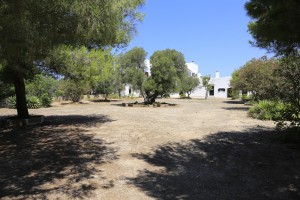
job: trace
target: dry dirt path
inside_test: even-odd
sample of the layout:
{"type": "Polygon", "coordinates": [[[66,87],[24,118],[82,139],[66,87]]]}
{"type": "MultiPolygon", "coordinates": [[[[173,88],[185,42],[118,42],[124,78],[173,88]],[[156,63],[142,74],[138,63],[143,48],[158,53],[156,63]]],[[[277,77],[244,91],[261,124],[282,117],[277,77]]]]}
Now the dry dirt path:
{"type": "MultiPolygon", "coordinates": [[[[235,101],[224,99],[192,100],[165,99],[169,103],[176,103],[176,107],[120,107],[121,102],[74,104],[35,110],[30,110],[30,114],[42,114],[46,116],[45,126],[28,128],[22,132],[25,142],[24,146],[18,148],[33,148],[27,153],[18,155],[15,140],[3,134],[2,139],[8,139],[9,143],[2,143],[0,147],[2,156],[0,164],[8,160],[9,150],[4,151],[5,145],[10,145],[10,151],[14,152],[11,163],[6,164],[5,172],[0,172],[2,191],[2,198],[6,199],[28,197],[26,198],[67,199],[79,198],[88,199],[193,199],[274,199],[299,198],[299,152],[271,143],[267,137],[274,128],[274,123],[256,120],[247,117],[247,107],[235,101]],[[32,161],[24,164],[23,169],[19,169],[15,164],[23,160],[20,155],[32,161]],[[277,173],[286,168],[290,168],[289,172],[280,177],[277,173]],[[34,139],[28,138],[28,134],[35,134],[34,139]],[[13,178],[9,179],[14,173],[20,173],[13,178]],[[286,152],[291,157],[285,158],[286,152]]],[[[13,115],[14,111],[6,109],[0,109],[0,116],[13,115]]]]}

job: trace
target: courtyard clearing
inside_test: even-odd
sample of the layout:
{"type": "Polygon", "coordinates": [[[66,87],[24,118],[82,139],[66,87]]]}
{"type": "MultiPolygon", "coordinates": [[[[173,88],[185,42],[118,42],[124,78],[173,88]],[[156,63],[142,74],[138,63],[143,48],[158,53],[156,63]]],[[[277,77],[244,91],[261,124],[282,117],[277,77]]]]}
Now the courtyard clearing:
{"type": "MultiPolygon", "coordinates": [[[[238,102],[227,99],[192,100],[164,99],[160,101],[177,104],[173,107],[122,107],[124,101],[100,102],[86,102],[79,104],[56,105],[50,108],[44,108],[36,110],[30,110],[30,114],[40,114],[45,115],[45,123],[41,126],[29,126],[22,130],[0,129],[0,199],[22,199],[26,198],[49,199],[110,199],[114,200],[125,199],[135,200],[152,199],[300,199],[300,150],[288,144],[277,141],[273,122],[253,119],[247,116],[248,107],[238,102]]],[[[0,109],[0,118],[16,114],[16,110],[0,109]]]]}

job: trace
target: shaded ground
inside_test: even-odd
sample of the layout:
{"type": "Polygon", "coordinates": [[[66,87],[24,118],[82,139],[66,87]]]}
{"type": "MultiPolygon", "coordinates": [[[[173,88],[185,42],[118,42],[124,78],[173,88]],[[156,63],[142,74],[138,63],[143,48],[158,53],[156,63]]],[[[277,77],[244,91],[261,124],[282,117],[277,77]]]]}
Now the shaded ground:
{"type": "Polygon", "coordinates": [[[284,144],[277,144],[270,140],[273,136],[269,137],[274,133],[267,131],[253,133],[250,129],[248,133],[234,132],[222,132],[206,137],[202,140],[196,139],[183,143],[169,143],[155,148],[153,153],[147,154],[134,154],[133,156],[143,160],[155,166],[163,167],[163,170],[154,171],[146,169],[141,171],[137,177],[131,179],[131,183],[145,191],[148,195],[157,199],[227,199],[299,199],[300,177],[300,160],[299,151],[286,148],[284,144]]]}
{"type": "MultiPolygon", "coordinates": [[[[278,134],[274,132],[274,123],[256,120],[247,117],[247,112],[248,107],[236,101],[212,99],[207,101],[198,99],[184,100],[162,99],[170,103],[174,103],[178,106],[157,108],[149,107],[125,107],[115,106],[117,102],[93,102],[82,104],[65,105],[29,111],[33,114],[45,114],[46,122],[41,126],[32,126],[22,130],[14,130],[0,129],[0,198],[7,199],[156,199],[300,199],[300,149],[293,144],[284,143],[277,140],[278,134]]],[[[0,119],[15,114],[15,110],[0,109],[0,119]]]]}

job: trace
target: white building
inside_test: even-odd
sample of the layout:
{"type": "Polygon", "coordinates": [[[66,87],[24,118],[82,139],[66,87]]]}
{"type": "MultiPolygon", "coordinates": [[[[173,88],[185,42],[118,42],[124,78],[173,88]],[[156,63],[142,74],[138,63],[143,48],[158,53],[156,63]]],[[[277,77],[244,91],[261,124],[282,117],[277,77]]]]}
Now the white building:
{"type": "MultiPolygon", "coordinates": [[[[231,77],[220,77],[220,73],[216,70],[215,76],[210,78],[210,84],[212,85],[212,89],[208,92],[208,97],[227,98],[230,93],[230,81],[231,77]]],[[[197,74],[197,78],[198,76],[200,80],[200,85],[196,90],[191,93],[190,97],[195,98],[205,98],[206,92],[205,88],[201,86],[201,78],[202,76],[198,69],[199,69],[198,65],[194,62],[193,61],[186,64],[189,71],[189,75],[193,75],[197,74]]],[[[179,94],[172,94],[171,97],[179,97],[179,94]]]]}
{"type": "Polygon", "coordinates": [[[215,77],[211,78],[210,83],[211,85],[212,83],[212,90],[209,91],[209,97],[214,97],[225,98],[229,97],[230,91],[230,81],[231,77],[220,77],[220,73],[217,71],[216,70],[215,77]]]}
{"type": "MultiPolygon", "coordinates": [[[[208,93],[208,97],[227,98],[229,93],[230,93],[230,81],[231,77],[220,77],[220,73],[216,70],[215,76],[210,78],[210,83],[213,87],[212,88],[208,93]]],[[[197,76],[200,80],[200,85],[196,90],[191,93],[190,97],[195,98],[205,98],[206,91],[204,87],[201,87],[201,79],[202,75],[199,71],[199,66],[193,61],[186,63],[188,70],[189,77],[190,76],[197,76]]],[[[130,85],[125,85],[125,89],[122,94],[124,96],[131,96],[138,97],[140,93],[133,91],[130,85]]],[[[145,60],[145,75],[150,76],[151,76],[151,65],[150,60],[145,60]]],[[[175,98],[179,98],[179,93],[174,93],[176,94],[171,94],[171,97],[175,98]]]]}

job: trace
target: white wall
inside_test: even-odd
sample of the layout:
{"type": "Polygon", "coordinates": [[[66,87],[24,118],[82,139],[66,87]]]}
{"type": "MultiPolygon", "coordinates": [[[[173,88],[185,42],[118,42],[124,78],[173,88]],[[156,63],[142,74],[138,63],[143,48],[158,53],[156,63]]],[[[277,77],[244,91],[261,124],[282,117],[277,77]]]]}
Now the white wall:
{"type": "Polygon", "coordinates": [[[228,88],[230,88],[230,81],[231,77],[221,77],[217,78],[212,78],[210,82],[210,83],[214,85],[214,97],[225,98],[227,98],[228,88]],[[219,89],[225,89],[225,91],[221,90],[219,89]]]}

